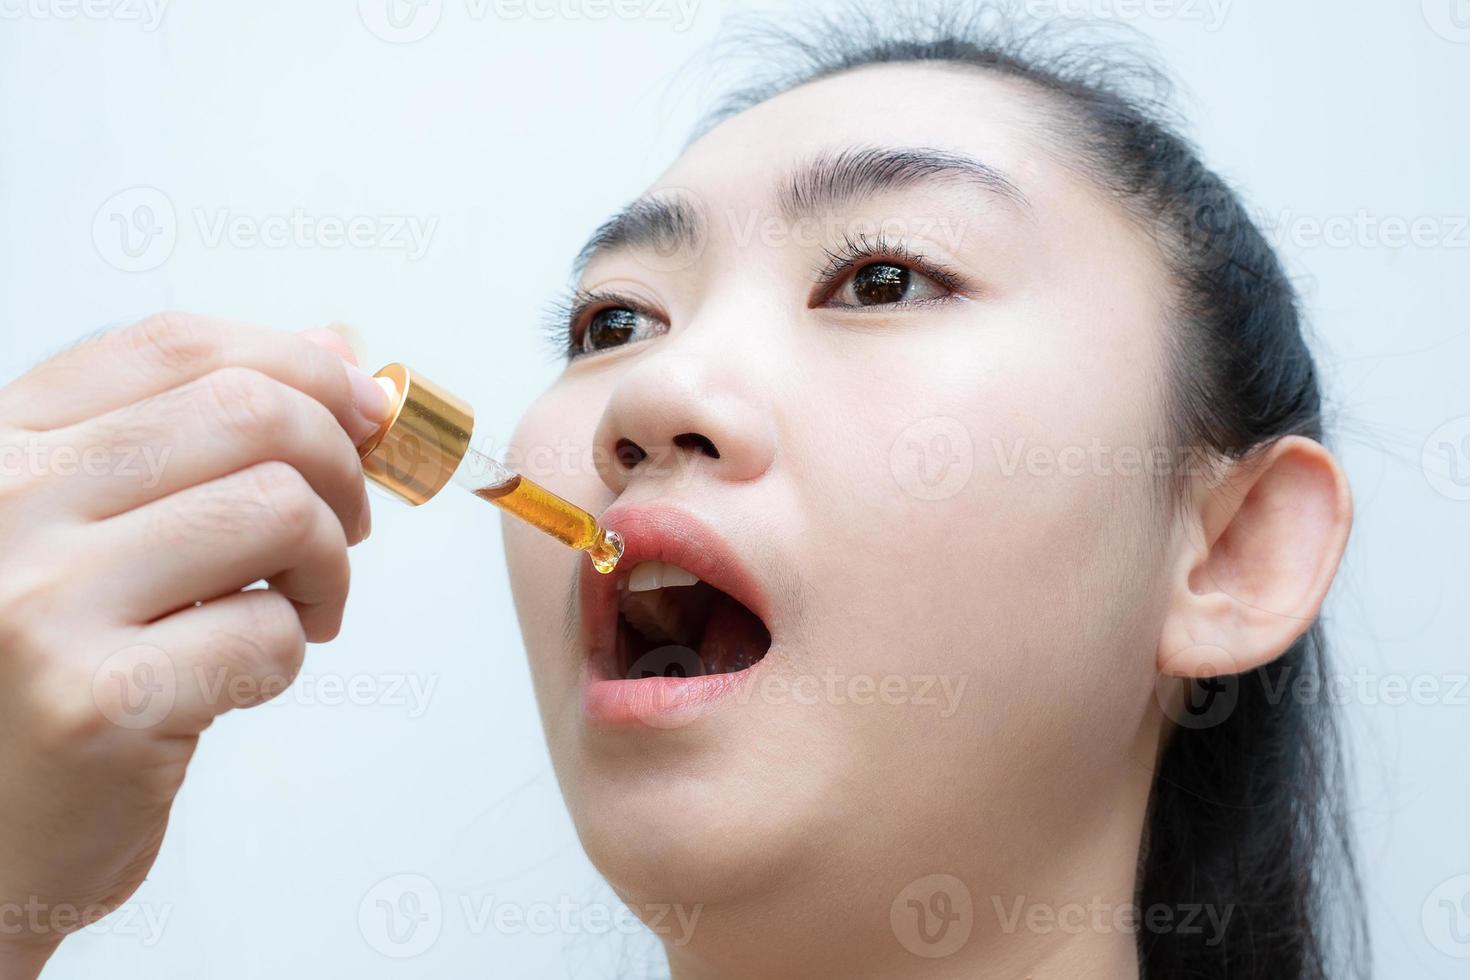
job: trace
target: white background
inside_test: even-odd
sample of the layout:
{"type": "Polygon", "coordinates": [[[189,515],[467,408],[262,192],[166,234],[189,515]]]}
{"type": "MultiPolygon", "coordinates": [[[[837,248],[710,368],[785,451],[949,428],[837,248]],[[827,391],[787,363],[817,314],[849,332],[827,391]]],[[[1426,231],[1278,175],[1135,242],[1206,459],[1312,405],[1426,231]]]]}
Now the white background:
{"type": "MultiPolygon", "coordinates": [[[[571,0],[488,6],[475,0],[429,0],[403,32],[387,27],[385,0],[172,2],[156,22],[142,0],[0,0],[0,379],[7,379],[86,332],[163,308],[205,311],[296,329],[341,318],[362,331],[372,360],[413,362],[477,404],[481,433],[505,432],[558,368],[540,327],[576,248],[601,218],[639,191],[676,153],[708,93],[673,79],[738,5],[710,0],[634,4],[643,17],[600,16],[571,0]],[[221,217],[259,222],[298,210],[314,219],[405,216],[432,228],[421,255],[391,240],[374,247],[212,240],[221,217]],[[129,258],[115,217],[176,230],[129,258]]],[[[1264,0],[1040,0],[1031,8],[1120,17],[1151,36],[1186,87],[1185,109],[1209,160],[1239,184],[1273,232],[1303,291],[1332,396],[1336,439],[1356,489],[1357,529],[1328,616],[1343,674],[1367,671],[1350,696],[1358,819],[1379,976],[1464,977],[1470,957],[1470,897],[1456,941],[1441,903],[1470,893],[1470,782],[1469,658],[1470,366],[1470,137],[1463,100],[1470,89],[1470,5],[1461,0],[1281,4],[1264,0]],[[1395,239],[1415,219],[1425,219],[1418,243],[1395,239]],[[1393,678],[1421,685],[1407,705],[1393,678]]],[[[378,503],[373,538],[354,553],[354,588],[342,637],[308,655],[305,688],[270,706],[224,718],[203,741],[155,871],[122,916],[66,943],[46,977],[641,976],[646,942],[604,925],[616,902],[580,853],[546,758],[505,578],[496,515],[464,494],[450,493],[418,510],[378,503]],[[418,890],[432,921],[416,949],[383,934],[378,899],[418,890]],[[546,919],[522,928],[494,918],[499,905],[546,919]],[[376,684],[343,704],[326,683],[376,684]],[[426,705],[415,703],[407,684],[431,685],[426,705]]]]}

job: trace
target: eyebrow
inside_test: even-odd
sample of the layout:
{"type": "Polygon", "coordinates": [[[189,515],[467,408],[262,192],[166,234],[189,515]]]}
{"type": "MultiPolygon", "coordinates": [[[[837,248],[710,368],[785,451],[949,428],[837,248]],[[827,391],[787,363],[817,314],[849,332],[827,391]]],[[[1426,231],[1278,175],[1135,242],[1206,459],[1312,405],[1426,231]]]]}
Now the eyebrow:
{"type": "Polygon", "coordinates": [[[659,193],[654,196],[648,196],[635,200],[597,228],[587,242],[579,251],[573,265],[574,275],[579,276],[596,255],[623,249],[653,249],[666,255],[698,250],[705,236],[703,218],[698,207],[688,197],[675,193],[659,193]]]}
{"type": "Polygon", "coordinates": [[[1024,194],[1003,172],[975,158],[946,150],[928,147],[855,147],[817,155],[777,183],[777,201],[783,217],[790,222],[827,213],[880,193],[900,190],[927,183],[954,182],[966,183],[1029,213],[1032,207],[1024,194]]]}
{"type": "MultiPolygon", "coordinates": [[[[1029,215],[1032,205],[1018,187],[1001,171],[973,157],[942,149],[922,147],[852,147],[820,153],[776,181],[776,202],[782,218],[791,222],[833,211],[880,193],[900,190],[928,183],[959,182],[973,186],[1029,215]]],[[[680,251],[698,252],[707,233],[701,209],[686,195],[671,191],[638,198],[598,227],[578,253],[572,268],[577,277],[596,256],[623,249],[654,249],[669,256],[680,251]]]]}

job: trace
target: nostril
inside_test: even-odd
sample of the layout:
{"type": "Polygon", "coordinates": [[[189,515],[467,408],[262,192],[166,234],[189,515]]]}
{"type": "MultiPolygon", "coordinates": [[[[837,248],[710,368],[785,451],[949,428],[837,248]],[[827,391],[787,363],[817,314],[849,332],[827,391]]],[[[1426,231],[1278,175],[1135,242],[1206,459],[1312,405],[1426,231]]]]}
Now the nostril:
{"type": "Polygon", "coordinates": [[[701,452],[713,459],[720,459],[720,453],[710,439],[698,433],[687,432],[674,436],[673,443],[676,447],[688,450],[696,450],[701,452]]]}
{"type": "Polygon", "coordinates": [[[647,456],[646,451],[632,441],[625,439],[619,439],[616,443],[614,449],[615,457],[620,465],[626,469],[632,469],[647,456]]]}

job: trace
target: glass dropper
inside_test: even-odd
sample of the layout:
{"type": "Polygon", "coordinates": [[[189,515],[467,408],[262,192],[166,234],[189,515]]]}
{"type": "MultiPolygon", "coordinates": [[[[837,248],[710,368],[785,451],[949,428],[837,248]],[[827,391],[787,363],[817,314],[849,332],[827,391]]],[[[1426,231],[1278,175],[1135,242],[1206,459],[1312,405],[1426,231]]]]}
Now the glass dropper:
{"type": "Polygon", "coordinates": [[[595,568],[602,573],[612,572],[623,552],[623,542],[615,531],[602,527],[595,517],[471,446],[474,410],[461,399],[398,362],[385,366],[374,375],[390,397],[390,412],[382,427],[358,447],[365,476],[400,499],[416,506],[428,500],[451,481],[577,550],[587,552],[595,568]]]}

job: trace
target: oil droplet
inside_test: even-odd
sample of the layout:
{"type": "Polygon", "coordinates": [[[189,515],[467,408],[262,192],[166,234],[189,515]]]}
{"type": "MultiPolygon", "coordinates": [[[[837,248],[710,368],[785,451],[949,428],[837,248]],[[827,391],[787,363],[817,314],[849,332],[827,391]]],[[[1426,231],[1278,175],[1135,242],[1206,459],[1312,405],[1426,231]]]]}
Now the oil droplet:
{"type": "Polygon", "coordinates": [[[599,528],[596,540],[588,549],[588,553],[596,570],[601,573],[608,574],[614,570],[624,551],[624,544],[617,532],[610,529],[599,528]]]}

